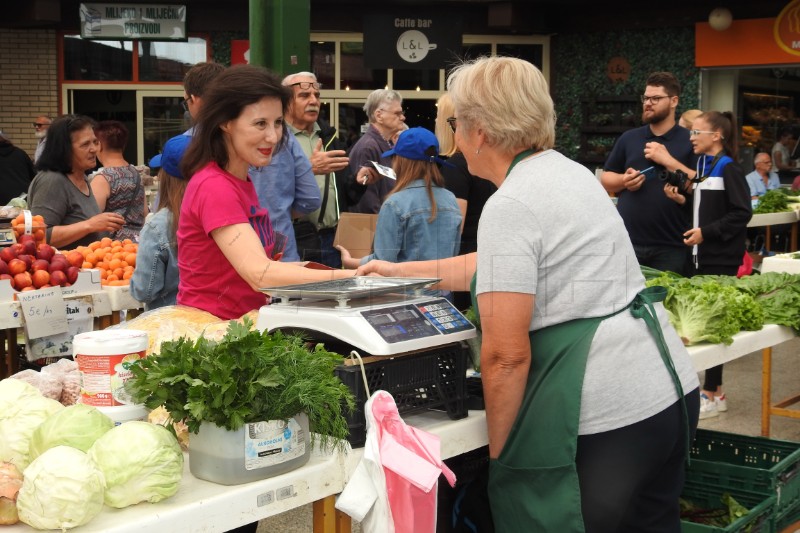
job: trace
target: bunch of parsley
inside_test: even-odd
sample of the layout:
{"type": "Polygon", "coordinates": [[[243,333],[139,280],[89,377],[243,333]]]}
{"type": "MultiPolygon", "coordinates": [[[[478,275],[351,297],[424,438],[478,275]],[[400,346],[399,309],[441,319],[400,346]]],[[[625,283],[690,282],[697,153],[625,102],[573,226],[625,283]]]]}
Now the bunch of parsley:
{"type": "Polygon", "coordinates": [[[313,440],[319,437],[323,446],[327,445],[330,438],[345,440],[350,432],[342,410],[352,411],[355,403],[352,393],[334,374],[334,367],[341,362],[341,356],[327,351],[319,344],[312,352],[300,337],[251,331],[252,321],[246,318],[242,324],[232,320],[221,342],[210,341],[202,337],[193,342],[186,338],[162,343],[159,353],[137,361],[130,366],[133,377],[125,383],[134,401],[153,409],[163,404],[174,420],[184,420],[191,432],[198,433],[201,422],[208,422],[230,430],[237,430],[247,423],[272,420],[286,420],[303,411],[308,415],[313,440]]]}

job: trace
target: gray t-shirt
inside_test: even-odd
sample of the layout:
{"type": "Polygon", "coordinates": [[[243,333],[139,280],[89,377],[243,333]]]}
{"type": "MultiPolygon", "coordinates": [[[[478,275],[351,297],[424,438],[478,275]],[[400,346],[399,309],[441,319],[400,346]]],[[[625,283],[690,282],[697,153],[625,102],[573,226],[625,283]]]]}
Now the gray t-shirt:
{"type": "MultiPolygon", "coordinates": [[[[46,235],[47,243],[51,241],[52,226],[64,226],[87,220],[101,212],[93,195],[91,186],[88,195],[79,190],[69,179],[66,175],[51,171],[40,171],[34,178],[29,188],[28,199],[29,208],[34,215],[41,215],[44,219],[47,226],[46,235]]],[[[103,232],[95,232],[60,248],[68,249],[87,245],[110,234],[103,232]]]]}
{"type": "MultiPolygon", "coordinates": [[[[483,209],[478,231],[477,292],[512,292],[536,295],[530,331],[580,318],[605,316],[626,306],[644,286],[644,280],[623,222],[605,191],[589,170],[550,149],[518,164],[483,209]]],[[[658,413],[677,401],[676,391],[653,338],[644,322],[625,311],[602,322],[595,335],[589,354],[583,386],[579,434],[591,434],[608,431],[638,422],[658,413]]],[[[663,305],[655,307],[685,394],[698,386],[698,379],[686,349],[668,321],[663,305]]]]}

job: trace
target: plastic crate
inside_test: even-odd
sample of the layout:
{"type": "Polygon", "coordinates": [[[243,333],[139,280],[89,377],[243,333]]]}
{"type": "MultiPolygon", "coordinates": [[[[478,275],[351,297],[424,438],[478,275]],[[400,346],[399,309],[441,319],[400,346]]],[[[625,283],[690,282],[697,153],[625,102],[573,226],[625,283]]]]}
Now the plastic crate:
{"type": "MultiPolygon", "coordinates": [[[[468,351],[461,344],[455,343],[429,351],[395,357],[388,357],[365,363],[364,370],[370,393],[383,389],[393,396],[401,415],[429,409],[444,409],[451,420],[467,417],[466,394],[466,374],[468,351]]],[[[354,394],[356,401],[355,411],[347,417],[350,433],[348,440],[353,447],[363,447],[366,437],[366,421],[363,408],[368,399],[359,365],[347,366],[341,365],[335,368],[335,374],[354,394]]]]}
{"type": "Polygon", "coordinates": [[[776,495],[776,515],[781,516],[800,505],[800,443],[760,437],[755,437],[698,429],[694,444],[691,450],[691,464],[690,469],[696,478],[710,480],[714,485],[776,495]]]}
{"type": "Polygon", "coordinates": [[[777,515],[775,520],[776,526],[775,532],[780,533],[788,530],[788,532],[800,531],[800,503],[793,508],[788,509],[777,515]],[[793,528],[789,529],[791,525],[793,528]]]}
{"type": "Polygon", "coordinates": [[[772,533],[774,529],[774,518],[775,496],[738,489],[732,489],[708,482],[708,480],[699,480],[692,475],[691,466],[687,472],[687,478],[681,498],[690,502],[699,508],[708,510],[725,508],[721,498],[724,493],[728,493],[740,504],[749,510],[748,514],[738,519],[726,527],[712,526],[691,521],[682,516],[681,525],[682,533],[772,533]]]}

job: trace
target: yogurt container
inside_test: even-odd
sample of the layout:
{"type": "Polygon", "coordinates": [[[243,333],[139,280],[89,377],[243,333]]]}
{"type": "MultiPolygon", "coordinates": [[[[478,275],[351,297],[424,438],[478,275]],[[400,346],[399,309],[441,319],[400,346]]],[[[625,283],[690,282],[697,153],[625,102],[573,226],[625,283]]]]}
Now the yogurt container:
{"type": "Polygon", "coordinates": [[[76,335],[73,339],[73,354],[81,376],[81,393],[80,402],[97,407],[112,407],[133,404],[132,400],[125,390],[124,384],[132,375],[129,369],[130,363],[145,357],[148,344],[148,335],[146,331],[117,329],[88,332],[76,335]]]}
{"type": "Polygon", "coordinates": [[[125,422],[132,421],[147,421],[149,410],[143,405],[137,404],[135,405],[124,405],[109,407],[97,407],[98,410],[113,420],[115,427],[125,422]]]}

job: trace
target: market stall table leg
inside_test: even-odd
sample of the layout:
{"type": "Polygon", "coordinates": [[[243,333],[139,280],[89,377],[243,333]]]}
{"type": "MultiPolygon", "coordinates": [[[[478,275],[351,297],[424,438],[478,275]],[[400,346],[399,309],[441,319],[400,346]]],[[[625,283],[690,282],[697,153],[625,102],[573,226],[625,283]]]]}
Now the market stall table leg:
{"type": "Polygon", "coordinates": [[[772,347],[767,347],[762,352],[762,412],[761,435],[766,437],[770,437],[770,430],[771,416],[780,416],[797,419],[800,419],[800,410],[794,409],[788,409],[789,406],[800,403],[800,394],[788,397],[772,405],[771,394],[772,352],[772,347]]]}
{"type": "Polygon", "coordinates": [[[314,533],[349,533],[351,530],[351,518],[347,515],[335,509],[335,496],[332,495],[320,500],[315,501],[312,508],[313,512],[313,529],[314,533]]]}

